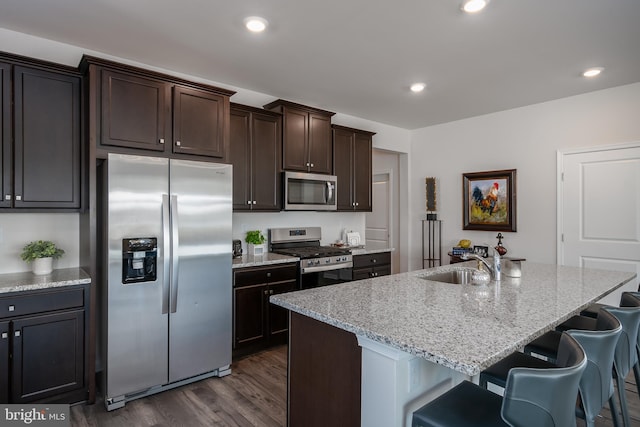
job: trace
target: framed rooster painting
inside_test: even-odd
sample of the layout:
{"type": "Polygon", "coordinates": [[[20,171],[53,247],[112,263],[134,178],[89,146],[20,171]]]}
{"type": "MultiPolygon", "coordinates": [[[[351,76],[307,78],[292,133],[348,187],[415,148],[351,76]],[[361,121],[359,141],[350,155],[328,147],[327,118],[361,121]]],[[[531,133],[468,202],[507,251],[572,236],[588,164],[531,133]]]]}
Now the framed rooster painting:
{"type": "Polygon", "coordinates": [[[516,226],[516,169],[468,173],[463,173],[463,230],[469,230],[509,231],[513,232],[517,231],[516,226]]]}

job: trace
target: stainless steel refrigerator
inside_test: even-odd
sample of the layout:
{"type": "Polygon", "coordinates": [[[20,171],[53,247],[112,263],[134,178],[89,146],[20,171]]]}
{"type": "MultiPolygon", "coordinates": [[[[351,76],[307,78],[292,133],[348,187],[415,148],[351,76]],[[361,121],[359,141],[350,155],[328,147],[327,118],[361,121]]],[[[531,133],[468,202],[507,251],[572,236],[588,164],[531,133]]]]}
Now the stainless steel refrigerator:
{"type": "Polygon", "coordinates": [[[109,153],[102,188],[104,200],[103,216],[105,260],[102,313],[103,392],[107,410],[123,407],[125,402],[207,377],[227,375],[230,371],[232,340],[232,280],[231,276],[232,170],[230,165],[109,153]]]}

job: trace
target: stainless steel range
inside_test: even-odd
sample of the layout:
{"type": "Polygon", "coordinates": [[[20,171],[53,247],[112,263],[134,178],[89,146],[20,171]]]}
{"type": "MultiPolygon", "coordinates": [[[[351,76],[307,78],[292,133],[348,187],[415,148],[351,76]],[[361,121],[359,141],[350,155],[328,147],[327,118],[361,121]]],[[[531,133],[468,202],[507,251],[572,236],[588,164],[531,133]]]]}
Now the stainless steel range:
{"type": "Polygon", "coordinates": [[[338,247],[321,245],[321,227],[305,227],[303,228],[279,228],[269,229],[269,251],[276,253],[293,256],[300,258],[299,268],[300,276],[300,288],[304,289],[335,284],[351,280],[353,263],[350,249],[338,247]]]}

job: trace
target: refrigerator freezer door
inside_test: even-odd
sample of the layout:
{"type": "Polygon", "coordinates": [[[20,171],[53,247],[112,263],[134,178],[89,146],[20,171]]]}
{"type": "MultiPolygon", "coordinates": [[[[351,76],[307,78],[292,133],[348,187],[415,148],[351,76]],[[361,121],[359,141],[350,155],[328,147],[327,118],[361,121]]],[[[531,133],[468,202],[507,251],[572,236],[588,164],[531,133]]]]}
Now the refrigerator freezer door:
{"type": "Polygon", "coordinates": [[[167,291],[162,287],[167,275],[162,266],[166,257],[162,223],[167,220],[162,197],[168,193],[168,159],[121,155],[110,153],[108,158],[107,201],[108,279],[106,296],[107,300],[106,386],[105,397],[110,398],[144,390],[151,387],[167,383],[168,345],[168,313],[162,301],[167,291]],[[157,281],[122,284],[123,239],[136,237],[147,238],[157,238],[158,257],[157,262],[157,281]]]}
{"type": "Polygon", "coordinates": [[[169,328],[169,381],[175,381],[218,369],[231,363],[232,333],[232,256],[231,252],[232,208],[232,170],[230,165],[179,160],[171,159],[170,164],[170,190],[172,202],[178,205],[172,205],[173,255],[172,274],[169,328]]]}

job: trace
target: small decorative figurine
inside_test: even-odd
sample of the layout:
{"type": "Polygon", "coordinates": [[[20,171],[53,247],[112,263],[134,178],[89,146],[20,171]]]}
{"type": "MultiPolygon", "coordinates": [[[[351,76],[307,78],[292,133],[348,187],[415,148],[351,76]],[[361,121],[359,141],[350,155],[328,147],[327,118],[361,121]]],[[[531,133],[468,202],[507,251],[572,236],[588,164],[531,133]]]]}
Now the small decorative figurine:
{"type": "Polygon", "coordinates": [[[503,234],[499,232],[496,237],[498,239],[498,243],[496,247],[494,248],[498,253],[500,256],[504,256],[507,252],[507,249],[503,246],[502,241],[502,239],[505,237],[502,235],[503,234]]]}

